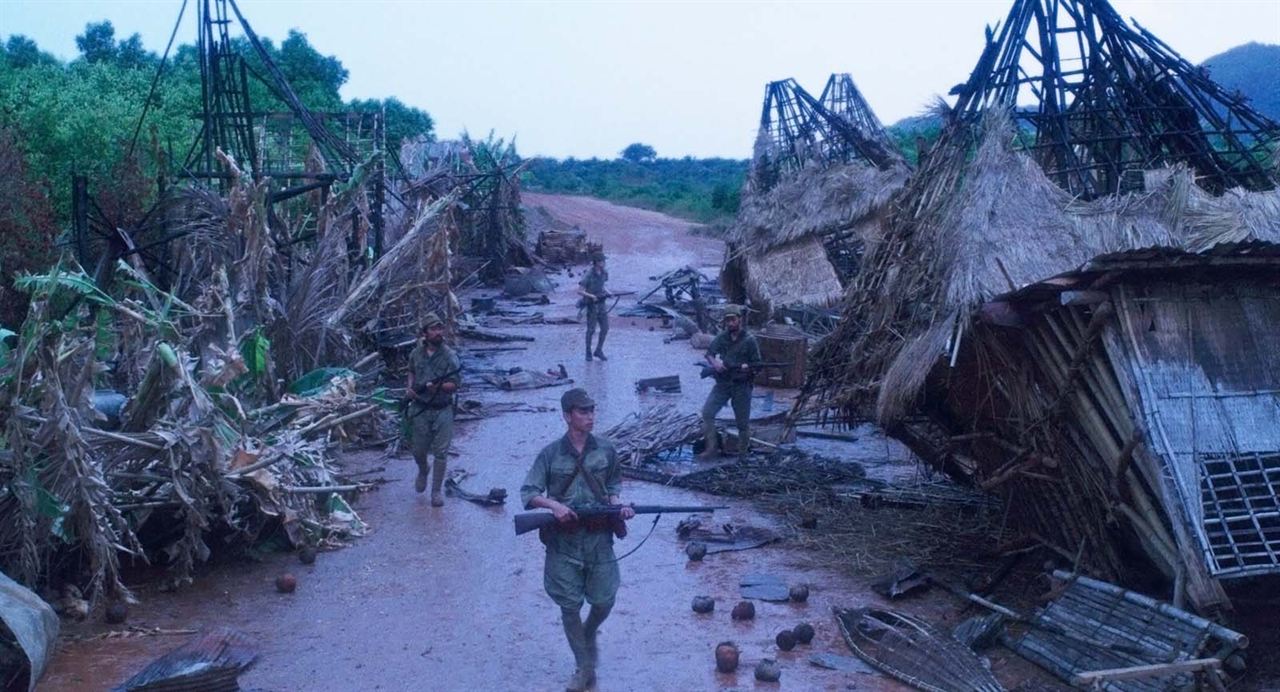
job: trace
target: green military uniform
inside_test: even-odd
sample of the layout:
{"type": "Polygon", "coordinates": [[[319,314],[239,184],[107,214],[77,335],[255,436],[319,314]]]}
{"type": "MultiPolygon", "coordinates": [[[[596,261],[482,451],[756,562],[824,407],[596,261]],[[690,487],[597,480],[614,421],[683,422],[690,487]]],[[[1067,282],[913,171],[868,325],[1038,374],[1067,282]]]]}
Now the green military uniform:
{"type": "Polygon", "coordinates": [[[744,364],[755,365],[762,361],[759,345],[755,337],[744,326],[739,330],[737,339],[732,338],[728,330],[721,331],[710,344],[706,354],[719,357],[727,369],[725,373],[716,375],[716,383],[706,399],[701,414],[709,452],[715,450],[715,417],[726,402],[731,403],[739,433],[740,453],[745,453],[750,435],[750,408],[754,374],[754,368],[742,373],[740,366],[744,364]]]}
{"type": "MultiPolygon", "coordinates": [[[[443,483],[448,451],[453,435],[453,395],[436,391],[416,396],[408,405],[406,415],[410,416],[413,454],[421,474],[426,475],[428,455],[434,456],[433,501],[438,494],[443,483]]],[[[454,351],[442,343],[433,353],[429,354],[424,344],[419,344],[411,353],[409,362],[415,387],[421,387],[439,379],[440,383],[451,382],[458,386],[461,381],[459,373],[460,360],[454,351]]]]}
{"type": "MultiPolygon", "coordinates": [[[[598,326],[599,329],[599,340],[595,350],[595,356],[603,358],[603,346],[609,327],[607,305],[603,297],[596,300],[584,298],[586,315],[586,349],[588,361],[592,356],[592,338],[598,326]]],[[[583,291],[596,296],[604,296],[606,291],[605,284],[609,277],[607,270],[597,272],[594,267],[583,276],[579,284],[583,291]]]]}
{"type": "MultiPolygon", "coordinates": [[[[605,526],[595,530],[551,531],[547,537],[544,570],[544,589],[561,609],[580,608],[584,601],[592,605],[612,606],[620,583],[620,574],[613,550],[613,533],[605,526]]],[[[535,496],[545,495],[570,507],[605,503],[620,492],[621,468],[614,446],[606,439],[589,434],[584,448],[583,467],[604,491],[605,497],[597,498],[588,480],[575,473],[577,453],[566,435],[540,451],[521,488],[522,501],[527,509],[535,496]]]]}

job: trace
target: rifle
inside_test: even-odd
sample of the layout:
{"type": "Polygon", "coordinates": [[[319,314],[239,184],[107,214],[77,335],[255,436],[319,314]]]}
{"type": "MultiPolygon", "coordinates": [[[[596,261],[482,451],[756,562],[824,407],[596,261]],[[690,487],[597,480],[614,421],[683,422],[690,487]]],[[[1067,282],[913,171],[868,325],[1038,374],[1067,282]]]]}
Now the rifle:
{"type": "MultiPolygon", "coordinates": [[[[459,366],[432,380],[426,383],[417,385],[408,391],[411,396],[401,400],[400,414],[410,421],[427,408],[426,406],[427,400],[422,398],[421,394],[424,393],[427,387],[438,386],[446,380],[461,372],[463,366],[459,366]],[[423,405],[416,412],[408,413],[409,404],[411,400],[415,400],[423,405]]],[[[432,396],[434,397],[438,392],[432,396]]]]}
{"type": "MultiPolygon", "coordinates": [[[[730,368],[722,373],[718,373],[704,361],[695,363],[694,365],[701,367],[700,378],[714,377],[718,380],[730,376],[734,375],[736,371],[740,371],[740,367],[730,368]]],[[[786,362],[759,362],[761,363],[747,364],[753,378],[756,371],[770,367],[787,367],[792,365],[792,363],[786,362]]]]}
{"type": "Polygon", "coordinates": [[[637,291],[626,291],[616,292],[606,291],[605,295],[598,298],[588,298],[584,296],[580,296],[577,305],[580,309],[599,302],[603,302],[611,298],[618,298],[630,295],[634,295],[637,291]]]}
{"type": "MultiPolygon", "coordinates": [[[[555,528],[560,524],[550,511],[522,512],[514,516],[515,534],[520,535],[528,532],[545,528],[555,528]]],[[[585,506],[572,508],[580,522],[593,518],[609,518],[616,527],[620,512],[625,505],[609,505],[593,504],[585,506]]],[[[713,512],[718,509],[727,509],[727,506],[675,506],[653,505],[634,505],[630,508],[637,514],[689,513],[706,512],[713,512]]]]}

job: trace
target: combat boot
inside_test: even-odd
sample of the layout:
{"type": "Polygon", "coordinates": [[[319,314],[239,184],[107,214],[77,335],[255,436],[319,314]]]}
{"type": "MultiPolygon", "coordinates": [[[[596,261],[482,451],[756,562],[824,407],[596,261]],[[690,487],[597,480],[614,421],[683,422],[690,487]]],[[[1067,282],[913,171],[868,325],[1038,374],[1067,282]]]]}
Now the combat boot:
{"type": "Polygon", "coordinates": [[[418,472],[416,477],[414,486],[417,493],[422,493],[426,490],[427,482],[427,468],[425,463],[420,463],[418,466],[418,472]]]}
{"type": "Polygon", "coordinates": [[[432,482],[431,505],[434,507],[440,507],[444,505],[443,495],[441,489],[444,479],[446,468],[446,460],[438,458],[433,461],[433,477],[432,482]]]}
{"type": "Polygon", "coordinates": [[[585,668],[577,668],[566,687],[566,692],[585,692],[591,688],[594,684],[596,679],[594,670],[585,668]]]}
{"type": "Polygon", "coordinates": [[[704,421],[703,426],[703,431],[705,443],[704,450],[696,456],[696,460],[701,461],[710,461],[718,458],[718,434],[713,423],[709,424],[704,421]]]}

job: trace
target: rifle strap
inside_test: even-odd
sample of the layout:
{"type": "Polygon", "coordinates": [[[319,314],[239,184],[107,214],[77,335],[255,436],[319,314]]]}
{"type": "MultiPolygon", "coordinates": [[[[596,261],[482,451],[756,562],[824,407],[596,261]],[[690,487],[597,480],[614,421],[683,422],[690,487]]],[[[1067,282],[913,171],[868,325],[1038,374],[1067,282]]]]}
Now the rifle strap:
{"type": "Polygon", "coordinates": [[[584,464],[587,448],[585,444],[582,450],[575,458],[575,469],[553,496],[563,497],[567,494],[574,480],[578,475],[582,475],[592,493],[600,504],[608,504],[608,496],[597,480],[585,469],[584,464]]]}
{"type": "Polygon", "coordinates": [[[614,563],[618,562],[627,557],[635,553],[652,535],[662,515],[656,514],[652,523],[649,531],[643,539],[633,548],[622,555],[609,560],[594,562],[584,562],[584,566],[593,566],[614,563]]]}

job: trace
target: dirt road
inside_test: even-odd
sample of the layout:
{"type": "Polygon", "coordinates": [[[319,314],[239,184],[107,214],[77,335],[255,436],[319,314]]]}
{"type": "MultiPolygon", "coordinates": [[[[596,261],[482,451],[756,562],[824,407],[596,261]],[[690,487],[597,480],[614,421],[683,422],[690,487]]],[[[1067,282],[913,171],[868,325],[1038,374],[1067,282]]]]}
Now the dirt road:
{"type": "MultiPolygon", "coordinates": [[[[260,646],[260,661],[241,681],[247,688],[269,690],[560,690],[574,668],[554,607],[542,590],[542,547],[533,535],[513,536],[511,515],[520,510],[517,500],[493,510],[454,500],[438,510],[412,490],[412,460],[368,452],[348,456],[350,470],[377,470],[390,482],[359,498],[357,507],[372,532],[349,547],[321,554],[315,565],[305,568],[291,555],[270,555],[261,562],[210,567],[192,587],[170,594],[141,589],[142,602],[128,624],[176,631],[224,625],[246,631],[260,646]],[[300,577],[296,594],[276,594],[272,579],[287,569],[300,577]]],[[[762,657],[780,660],[783,689],[904,689],[878,675],[831,672],[810,666],[808,656],[823,651],[849,655],[829,615],[833,605],[851,606],[873,599],[865,586],[838,574],[800,571],[788,545],[715,555],[700,563],[687,563],[674,534],[675,518],[666,517],[640,551],[620,563],[624,581],[615,611],[601,632],[600,690],[698,690],[756,686],[751,670],[762,657]],[[758,603],[756,620],[742,623],[729,620],[739,578],[749,572],[773,572],[788,581],[811,583],[814,593],[806,605],[758,603]],[[773,643],[776,632],[808,620],[818,629],[813,646],[779,653],[773,643]],[[734,675],[716,674],[711,651],[721,640],[735,640],[743,648],[743,667],[734,675]],[[714,614],[694,615],[689,604],[696,594],[718,599],[714,614]]],[[[588,388],[599,401],[597,431],[603,431],[645,403],[696,411],[709,385],[687,364],[697,357],[686,342],[663,343],[664,331],[643,319],[615,318],[606,348],[610,361],[584,363],[579,326],[542,326],[508,330],[535,337],[528,350],[505,354],[495,365],[544,369],[564,364],[576,384],[588,388]],[[638,378],[679,373],[685,385],[682,395],[637,395],[632,384],[638,378]]],[[[642,290],[657,271],[689,264],[715,270],[723,252],[719,242],[687,234],[689,224],[657,214],[618,207],[594,200],[530,194],[525,199],[601,239],[609,255],[613,289],[642,290]]],[[[475,490],[505,487],[514,499],[535,451],[564,432],[559,413],[512,413],[460,426],[453,465],[475,473],[468,483],[475,490]]],[[[150,658],[183,642],[184,636],[164,635],[64,640],[42,690],[103,690],[121,682],[150,658]]],[[[649,503],[721,503],[719,498],[628,480],[623,499],[649,503]]],[[[557,406],[563,386],[517,393],[481,393],[478,398],[557,406]]],[[[772,521],[741,500],[716,520],[768,526],[772,521]]],[[[561,275],[549,314],[572,314],[574,277],[561,275]]],[[[627,550],[649,529],[649,520],[639,517],[621,548],[627,550]]],[[[106,634],[107,625],[70,627],[75,636],[106,634]]]]}

